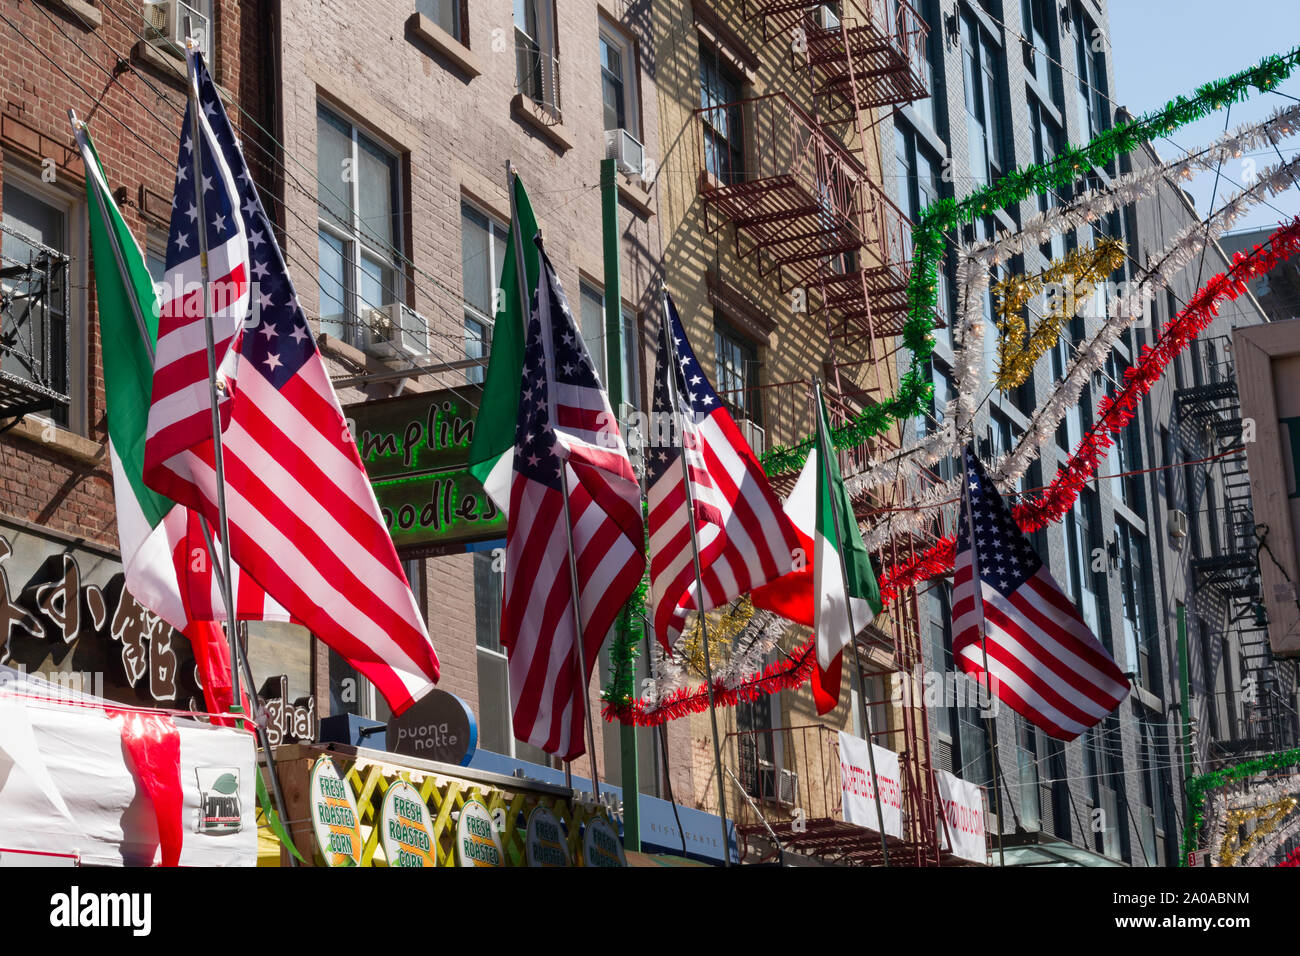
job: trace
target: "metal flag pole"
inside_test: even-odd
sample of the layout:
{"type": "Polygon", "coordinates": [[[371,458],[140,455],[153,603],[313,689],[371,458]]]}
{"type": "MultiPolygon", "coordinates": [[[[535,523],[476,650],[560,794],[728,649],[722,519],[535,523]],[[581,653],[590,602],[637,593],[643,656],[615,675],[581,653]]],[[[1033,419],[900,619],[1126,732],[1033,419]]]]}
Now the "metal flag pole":
{"type": "Polygon", "coordinates": [[[699,549],[694,518],[694,498],[686,453],[685,428],[677,428],[684,414],[680,408],[677,389],[677,369],[673,333],[669,316],[667,291],[665,286],[661,291],[662,327],[665,338],[665,355],[668,360],[667,377],[672,427],[676,430],[682,445],[680,458],[685,491],[685,502],[697,590],[697,617],[700,627],[706,675],[707,694],[714,748],[715,768],[718,785],[719,807],[724,867],[731,865],[727,826],[727,808],[719,732],[714,695],[714,682],[706,614],[703,608],[705,602],[699,549]]]}
{"type": "MultiPolygon", "coordinates": [[[[837,496],[833,491],[829,455],[820,455],[822,472],[828,487],[837,542],[841,546],[839,563],[844,591],[856,672],[861,700],[862,729],[867,745],[869,768],[872,776],[874,801],[877,814],[883,865],[889,867],[889,859],[879,782],[874,756],[874,743],[871,730],[870,705],[857,637],[858,630],[854,621],[851,593],[842,549],[844,542],[839,541],[841,523],[837,502],[837,496]]],[[[818,436],[827,440],[818,442],[819,446],[830,448],[829,435],[822,436],[823,407],[820,378],[814,375],[815,409],[818,436]]]]}
{"type": "MultiPolygon", "coordinates": [[[[265,754],[271,783],[272,796],[283,825],[288,826],[288,819],[273,749],[264,723],[253,713],[252,722],[260,747],[265,754]]],[[[250,663],[244,649],[240,645],[238,657],[238,666],[242,670],[245,682],[249,690],[250,704],[256,699],[255,682],[250,663]]],[[[210,525],[205,517],[200,516],[200,525],[206,547],[210,557],[216,553],[210,525]]],[[[287,852],[290,866],[295,868],[299,865],[297,858],[292,852],[287,852]]],[[[221,569],[213,566],[223,590],[225,582],[221,569]]],[[[232,672],[236,665],[232,659],[232,672]]],[[[237,626],[243,626],[243,622],[238,622],[237,626]]]]}
{"type": "MultiPolygon", "coordinates": [[[[993,695],[987,650],[987,630],[984,615],[981,582],[970,491],[970,470],[968,466],[967,477],[963,482],[963,496],[967,514],[967,527],[972,565],[973,596],[979,613],[983,671],[986,679],[986,705],[991,705],[993,695]]],[[[992,716],[986,715],[986,731],[990,739],[995,805],[998,824],[998,840],[999,866],[1006,866],[1003,841],[1003,821],[999,779],[997,729],[996,722],[992,716]]]]}
{"type": "Polygon", "coordinates": [[[225,495],[224,456],[220,422],[219,395],[226,387],[217,380],[217,368],[209,289],[208,245],[203,185],[202,144],[204,140],[201,123],[202,116],[197,93],[197,76],[194,57],[197,47],[189,32],[189,21],[186,17],[188,82],[188,104],[191,128],[191,157],[196,209],[201,278],[201,301],[203,306],[214,451],[214,468],[219,519],[219,531],[223,546],[221,553],[223,580],[222,594],[227,611],[226,629],[232,665],[232,713],[242,714],[239,670],[235,662],[240,658],[235,623],[236,614],[229,551],[230,535],[225,495]]]}
{"type": "MultiPolygon", "coordinates": [[[[600,784],[596,760],[594,728],[588,691],[584,630],[580,601],[577,565],[573,538],[569,499],[568,466],[562,459],[561,480],[571,596],[576,632],[574,665],[576,669],[575,686],[582,697],[594,799],[600,799],[600,784]]],[[[519,301],[526,335],[530,311],[527,295],[527,276],[524,258],[524,246],[516,204],[514,182],[516,174],[512,163],[507,162],[507,185],[509,193],[519,301]]],[[[547,367],[548,396],[551,426],[555,427],[553,346],[548,308],[547,328],[542,333],[543,348],[547,367]]],[[[571,786],[571,763],[566,760],[566,779],[571,786]]],[[[539,258],[539,288],[542,277],[541,271],[544,267],[539,258]]]]}

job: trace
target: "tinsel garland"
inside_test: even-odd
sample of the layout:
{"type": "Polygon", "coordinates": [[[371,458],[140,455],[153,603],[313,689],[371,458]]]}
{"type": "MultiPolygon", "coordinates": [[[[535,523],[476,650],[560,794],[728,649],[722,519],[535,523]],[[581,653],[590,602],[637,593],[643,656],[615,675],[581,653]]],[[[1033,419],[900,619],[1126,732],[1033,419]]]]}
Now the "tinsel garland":
{"type": "Polygon", "coordinates": [[[1293,850],[1281,861],[1275,865],[1281,868],[1300,867],[1300,846],[1293,850]]]}
{"type": "Polygon", "coordinates": [[[1194,777],[1185,783],[1188,800],[1188,818],[1184,827],[1180,865],[1186,866],[1189,854],[1197,848],[1205,821],[1205,804],[1210,793],[1231,783],[1261,774],[1283,770],[1300,765],[1300,748],[1248,760],[1234,765],[1194,777]]]}
{"type": "MultiPolygon", "coordinates": [[[[971,262],[973,258],[991,266],[1046,242],[1054,233],[1094,222],[1107,212],[1150,195],[1170,178],[1186,177],[1193,168],[1211,169],[1219,162],[1265,144],[1275,144],[1300,130],[1300,103],[1281,108],[1261,122],[1243,125],[1218,138],[1209,146],[1182,160],[1147,167],[1114,179],[1109,185],[1090,191],[1027,221],[1020,232],[973,244],[958,251],[961,306],[953,334],[958,345],[953,383],[959,394],[943,412],[946,429],[926,435],[887,459],[877,462],[845,482],[850,494],[861,501],[871,489],[892,483],[904,476],[919,478],[920,471],[959,451],[968,437],[967,428],[956,429],[957,418],[973,417],[983,358],[982,284],[987,276],[971,262]]],[[[1219,212],[1232,211],[1231,201],[1219,212]]],[[[1028,459],[1017,464],[1027,468],[1028,459]]],[[[994,468],[994,478],[1003,477],[994,468]]]]}
{"type": "MultiPolygon", "coordinates": [[[[1035,408],[1025,434],[1010,453],[988,464],[990,475],[1004,490],[1013,486],[1022,478],[1044,444],[1051,441],[1058,425],[1077,404],[1090,378],[1101,369],[1121,333],[1142,314],[1140,292],[1132,291],[1120,297],[1110,315],[1090,341],[1080,347],[1060,383],[1047,400],[1035,408]]],[[[1203,223],[1192,223],[1180,230],[1139,277],[1135,287],[1162,288],[1211,241],[1223,233],[1251,206],[1291,186],[1300,170],[1300,156],[1287,163],[1267,168],[1253,186],[1234,195],[1203,223]]],[[[958,454],[976,410],[976,395],[981,386],[983,313],[976,305],[964,308],[955,330],[960,337],[954,369],[954,383],[957,393],[945,413],[958,424],[942,448],[945,454],[958,454]]],[[[956,478],[909,500],[909,511],[891,515],[889,521],[868,531],[864,538],[869,549],[877,547],[892,534],[919,531],[931,524],[936,512],[961,491],[956,478]]],[[[958,272],[964,300],[981,298],[988,273],[971,258],[962,257],[958,272]]],[[[857,494],[853,480],[849,480],[850,493],[857,494]]]]}
{"type": "MultiPolygon", "coordinates": [[[[908,313],[902,332],[902,343],[912,354],[911,366],[900,378],[899,388],[893,398],[867,408],[832,434],[835,448],[853,448],[886,431],[892,424],[921,415],[934,390],[925,367],[934,351],[933,320],[937,305],[938,271],[944,252],[944,234],[956,227],[1048,190],[1063,189],[1091,166],[1103,167],[1155,136],[1167,135],[1228,105],[1245,99],[1251,89],[1270,91],[1289,77],[1300,60],[1300,46],[1284,54],[1268,56],[1252,67],[1227,78],[1202,85],[1189,97],[1179,96],[1160,109],[1107,130],[1083,147],[1068,146],[1047,162],[1012,171],[960,201],[946,197],[923,209],[912,233],[913,265],[907,289],[908,313]]],[[[761,459],[769,475],[799,469],[814,441],[810,435],[792,447],[776,446],[761,459]]]]}
{"type": "Polygon", "coordinates": [[[1300,815],[1291,813],[1300,802],[1296,796],[1300,789],[1300,775],[1292,773],[1280,778],[1270,778],[1262,784],[1256,784],[1234,793],[1228,792],[1208,797],[1204,814],[1208,824],[1205,844],[1210,855],[1211,866],[1261,866],[1268,856],[1300,830],[1300,815]],[[1258,820],[1245,842],[1240,839],[1240,826],[1258,820]]]}
{"type": "Polygon", "coordinates": [[[610,653],[611,671],[610,678],[602,693],[602,700],[627,705],[636,699],[636,662],[640,654],[640,644],[643,638],[645,618],[645,602],[649,586],[649,568],[617,618],[610,653]]]}
{"type": "Polygon", "coordinates": [[[1095,246],[1076,250],[1059,260],[1054,260],[1044,271],[1032,276],[1015,276],[994,284],[993,291],[998,303],[997,386],[1003,392],[1017,387],[1029,378],[1038,359],[1057,343],[1062,328],[1076,310],[1067,306],[1076,305],[1092,294],[1096,287],[1125,263],[1126,247],[1122,241],[1108,237],[1099,240],[1095,246]],[[1023,313],[1032,299],[1048,287],[1061,285],[1068,278],[1065,294],[1048,295],[1046,308],[1030,333],[1023,313]]]}
{"type": "MultiPolygon", "coordinates": [[[[1137,363],[1125,371],[1123,387],[1113,396],[1104,396],[1098,404],[1097,418],[1064,468],[1058,471],[1048,488],[1037,497],[1019,502],[1012,511],[1021,529],[1031,532],[1062,518],[1091,479],[1114,438],[1133,418],[1138,403],[1161,376],[1168,365],[1215,318],[1221,301],[1233,301],[1246,291],[1248,282],[1300,252],[1300,217],[1273,233],[1267,242],[1247,254],[1237,253],[1228,271],[1212,277],[1192,298],[1187,307],[1165,325],[1154,346],[1143,346],[1137,363]]],[[[955,554],[954,538],[946,536],[912,562],[891,566],[880,578],[882,601],[890,603],[901,589],[950,570],[955,554]]]]}

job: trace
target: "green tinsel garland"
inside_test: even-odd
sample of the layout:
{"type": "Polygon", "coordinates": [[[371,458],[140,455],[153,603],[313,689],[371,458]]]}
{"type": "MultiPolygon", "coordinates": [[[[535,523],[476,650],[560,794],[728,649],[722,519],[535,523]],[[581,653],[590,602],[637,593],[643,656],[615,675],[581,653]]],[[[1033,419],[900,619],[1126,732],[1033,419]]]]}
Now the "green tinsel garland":
{"type": "Polygon", "coordinates": [[[649,586],[649,568],[618,616],[610,652],[611,670],[610,678],[602,693],[602,699],[607,703],[629,706],[636,701],[636,661],[640,653],[640,645],[644,632],[644,615],[645,601],[649,586]]]}
{"type": "MultiPolygon", "coordinates": [[[[840,449],[852,448],[886,431],[892,424],[921,415],[932,396],[932,383],[925,367],[934,350],[932,317],[937,307],[938,269],[944,255],[944,233],[1050,189],[1059,189],[1073,183],[1087,168],[1107,166],[1116,156],[1129,153],[1146,140],[1168,134],[1219,109],[1246,99],[1251,88],[1267,92],[1288,78],[1300,61],[1300,46],[1284,54],[1265,57],[1259,64],[1225,79],[1209,82],[1196,89],[1190,98],[1179,96],[1157,111],[1105,131],[1084,147],[1069,146],[1047,162],[1011,171],[997,181],[959,201],[949,198],[938,200],[922,211],[912,233],[914,257],[907,293],[909,314],[902,332],[903,344],[912,352],[912,363],[893,398],[863,410],[852,420],[833,430],[833,445],[840,449]]],[[[811,435],[793,446],[775,446],[760,459],[769,476],[800,469],[814,440],[811,435]]]]}
{"type": "Polygon", "coordinates": [[[1204,805],[1208,793],[1233,782],[1262,773],[1300,765],[1300,748],[1254,759],[1192,778],[1186,784],[1188,800],[1188,819],[1184,828],[1180,866],[1187,866],[1190,853],[1196,849],[1204,819],[1204,805]]]}

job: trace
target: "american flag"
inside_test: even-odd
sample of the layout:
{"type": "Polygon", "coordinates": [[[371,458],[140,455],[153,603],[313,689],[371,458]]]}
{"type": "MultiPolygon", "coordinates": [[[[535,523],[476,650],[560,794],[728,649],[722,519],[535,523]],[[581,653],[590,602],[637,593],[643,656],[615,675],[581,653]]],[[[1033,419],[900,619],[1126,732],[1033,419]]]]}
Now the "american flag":
{"type": "MultiPolygon", "coordinates": [[[[177,290],[199,282],[193,176],[186,174],[196,142],[202,151],[206,229],[212,246],[247,247],[253,294],[245,313],[214,314],[218,340],[234,337],[225,362],[223,428],[225,487],[232,559],[290,613],[370,680],[399,714],[438,679],[439,665],[423,619],[393,545],[273,233],[216,90],[198,54],[190,52],[190,68],[203,114],[201,136],[191,137],[188,120],[183,130],[166,279],[177,290]]],[[[202,311],[173,300],[160,332],[144,477],[152,488],[207,517],[214,529],[219,527],[205,352],[202,311]],[[164,353],[162,337],[175,337],[177,345],[164,353]],[[167,424],[154,429],[154,412],[167,424]]],[[[210,256],[211,276],[219,277],[226,267],[210,256]]]]}
{"type": "Polygon", "coordinates": [[[1071,741],[1113,711],[1129,692],[1129,684],[1112,658],[1085,624],[1078,610],[1055,581],[1017,524],[970,446],[965,449],[965,484],[958,530],[953,611],[953,654],[963,670],[984,681],[984,641],[994,690],[1007,705],[1056,739],[1071,741]],[[975,536],[973,548],[970,533],[972,513],[975,536]]]}
{"type": "Polygon", "coordinates": [[[527,331],[515,445],[507,540],[501,642],[508,650],[514,736],[570,761],[586,751],[583,735],[591,670],[616,616],[641,579],[645,567],[639,487],[608,400],[549,259],[542,253],[538,290],[527,331]],[[586,669],[580,685],[577,680],[578,623],[575,619],[564,506],[565,467],[586,669]]]}
{"type": "Polygon", "coordinates": [[[705,611],[719,607],[750,591],[791,571],[799,539],[753,453],[695,357],[670,297],[667,302],[672,342],[660,335],[646,463],[654,627],[660,642],[668,649],[685,626],[686,611],[699,608],[681,457],[686,456],[695,508],[692,518],[699,547],[705,611]],[[679,409],[672,415],[668,375],[675,374],[679,409]]]}

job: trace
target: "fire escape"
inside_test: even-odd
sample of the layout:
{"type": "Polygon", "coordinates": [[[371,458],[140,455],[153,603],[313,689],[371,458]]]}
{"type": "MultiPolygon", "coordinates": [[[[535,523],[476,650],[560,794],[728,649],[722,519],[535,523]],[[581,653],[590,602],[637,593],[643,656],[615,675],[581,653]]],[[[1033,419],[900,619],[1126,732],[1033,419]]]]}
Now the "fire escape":
{"type": "Polygon", "coordinates": [[[68,331],[69,302],[68,279],[69,257],[8,226],[0,223],[0,240],[4,240],[0,254],[0,432],[12,427],[26,414],[68,407],[69,399],[62,371],[69,346],[68,331]]]}
{"type": "MultiPolygon", "coordinates": [[[[826,395],[834,425],[853,413],[863,393],[849,391],[839,380],[839,350],[851,350],[883,368],[893,357],[884,344],[901,333],[907,313],[906,289],[911,270],[911,223],[883,191],[867,161],[873,112],[929,96],[923,63],[928,26],[905,0],[850,0],[832,4],[778,0],[740,0],[740,15],[769,42],[793,41],[792,82],[810,93],[808,108],[783,89],[732,102],[707,102],[694,113],[698,190],[710,233],[730,225],[739,258],[753,261],[760,275],[773,276],[782,291],[804,290],[808,310],[825,323],[832,383],[826,395]]],[[[822,724],[734,732],[725,743],[731,780],[744,796],[734,816],[746,861],[768,861],[788,851],[862,866],[884,862],[877,832],[843,822],[837,732],[822,724]]],[[[923,668],[916,593],[912,588],[857,638],[864,671],[877,687],[869,706],[874,742],[899,754],[904,835],[889,838],[890,863],[914,866],[958,863],[941,848],[927,716],[917,682],[923,668]]],[[[934,534],[895,535],[874,551],[879,568],[911,559],[934,540],[934,534]]],[[[901,482],[855,502],[857,514],[884,510],[925,489],[903,488],[901,482]]],[[[840,465],[846,476],[855,474],[891,440],[881,435],[866,447],[844,451],[840,465]]],[[[772,475],[779,488],[793,475],[772,475]]],[[[930,488],[939,478],[928,474],[920,479],[930,488]]]]}
{"type": "Polygon", "coordinates": [[[1176,390],[1175,409],[1178,420],[1202,431],[1209,449],[1232,452],[1215,461],[1223,493],[1223,509],[1206,498],[1209,539],[1208,553],[1195,556],[1191,563],[1195,588],[1215,589],[1227,603],[1229,628],[1237,635],[1243,683],[1243,711],[1246,725],[1241,737],[1214,743],[1215,756],[1228,757],[1244,753],[1276,750],[1294,744],[1294,713],[1287,700],[1293,688],[1270,650],[1266,612],[1262,603],[1258,543],[1243,436],[1243,423],[1229,335],[1200,340],[1195,360],[1195,384],[1176,390]]]}

